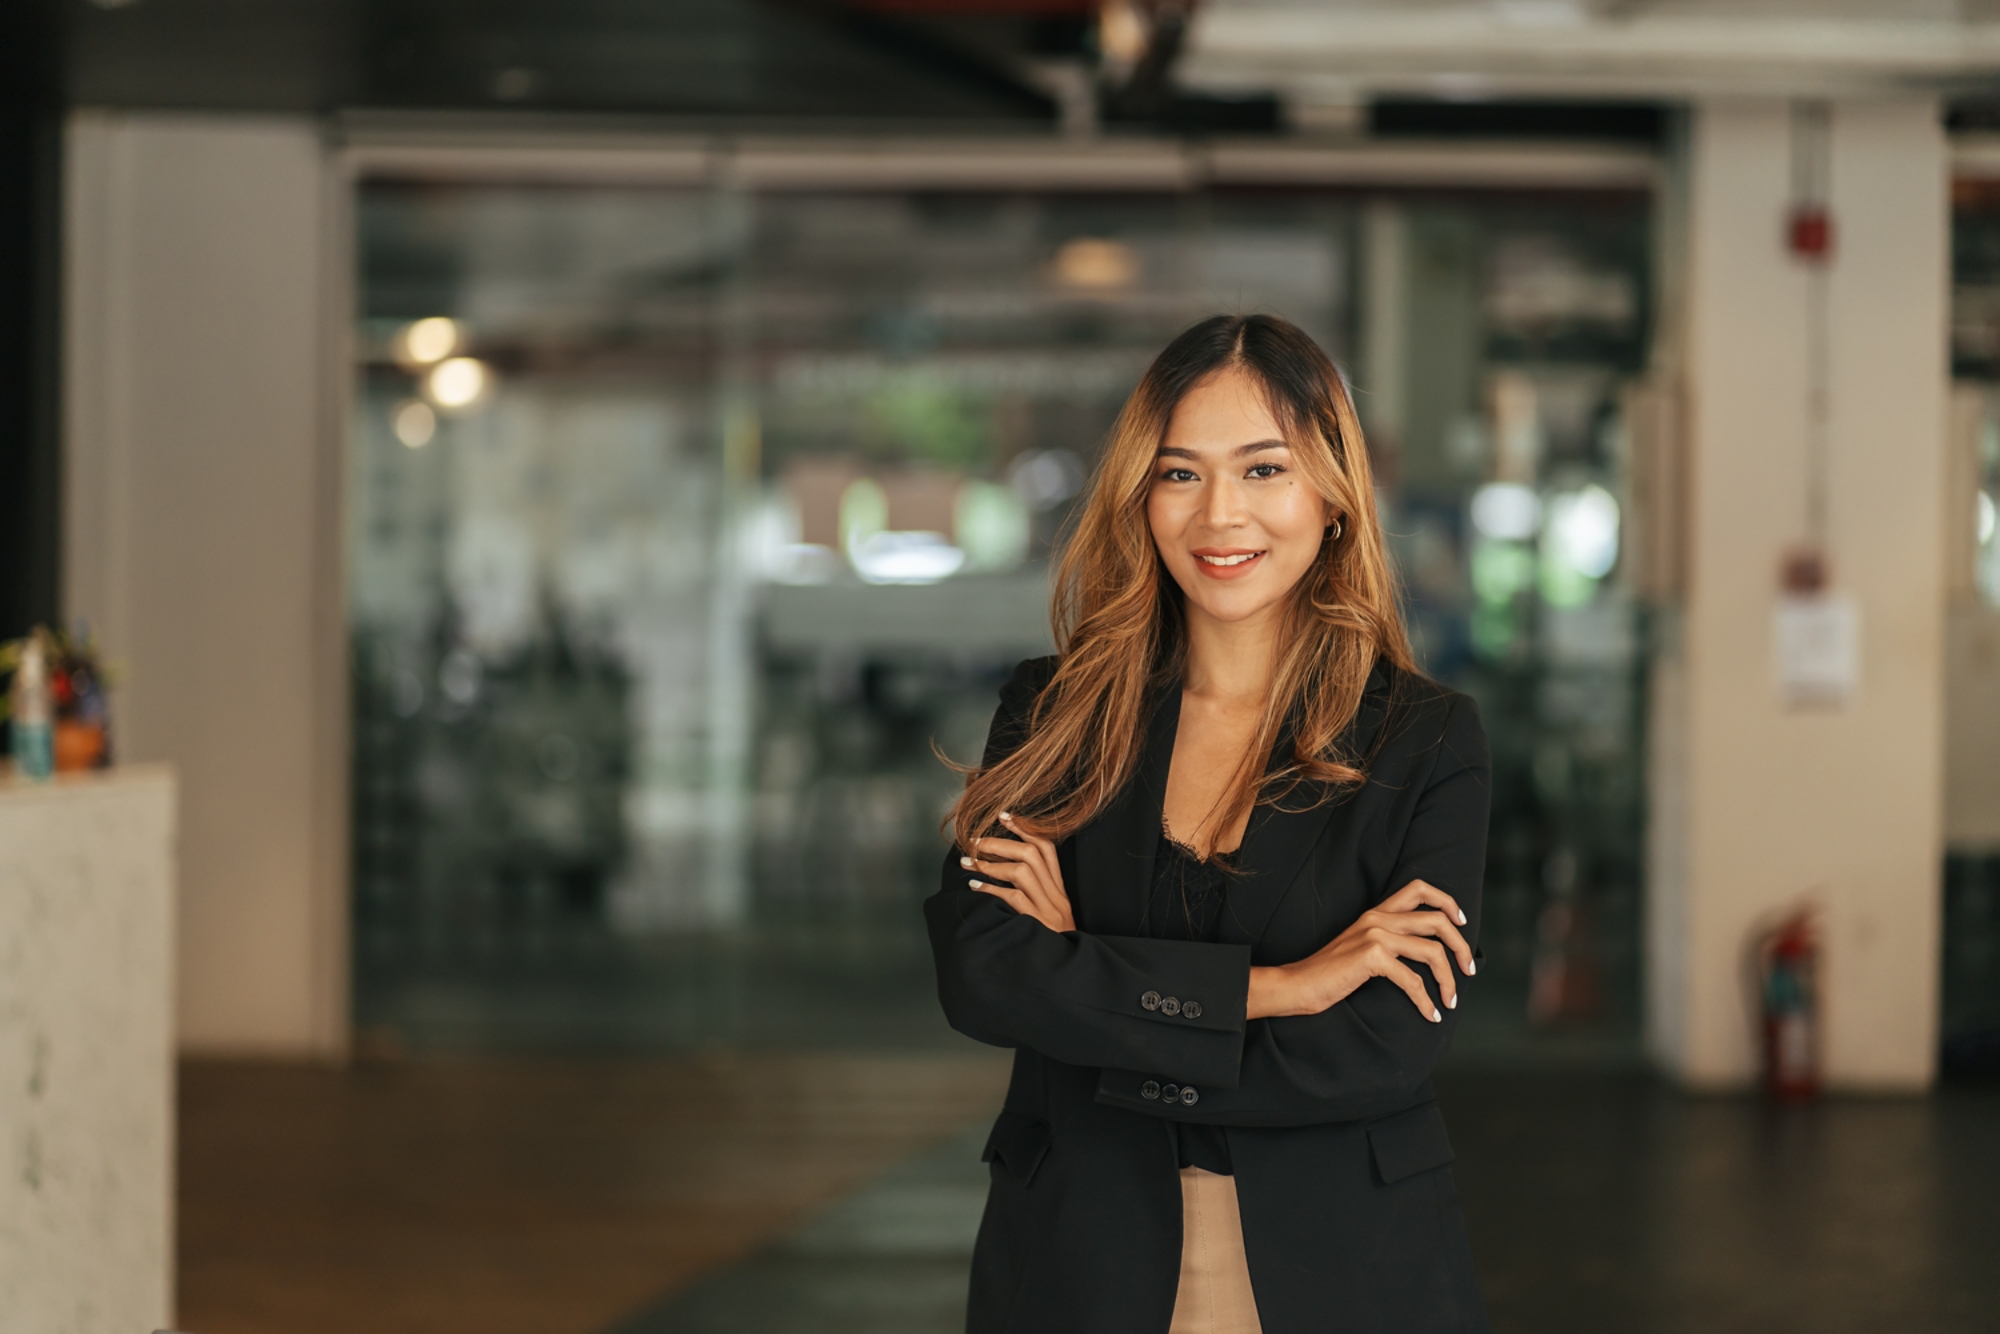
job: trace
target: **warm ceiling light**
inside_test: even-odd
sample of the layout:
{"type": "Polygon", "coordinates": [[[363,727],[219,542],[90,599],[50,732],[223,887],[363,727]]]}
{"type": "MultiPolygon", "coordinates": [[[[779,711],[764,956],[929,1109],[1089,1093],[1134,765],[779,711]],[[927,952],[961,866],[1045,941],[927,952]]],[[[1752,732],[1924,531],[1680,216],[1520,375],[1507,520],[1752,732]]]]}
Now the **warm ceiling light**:
{"type": "Polygon", "coordinates": [[[426,393],[433,403],[446,410],[464,410],[481,402],[490,392],[492,378],[486,366],[476,358],[456,357],[439,362],[425,378],[426,393]]]}
{"type": "Polygon", "coordinates": [[[1067,242],[1059,249],[1055,258],[1055,277],[1064,286],[1083,289],[1102,290],[1130,287],[1139,277],[1139,262],[1131,248],[1123,243],[1107,239],[1079,238],[1067,242]]]}
{"type": "Polygon", "coordinates": [[[404,329],[400,337],[401,359],[410,365],[423,366],[439,362],[450,356],[459,347],[461,331],[453,320],[443,317],[431,317],[414,321],[404,329]]]}
{"type": "Polygon", "coordinates": [[[396,411],[393,418],[393,430],[400,442],[412,449],[421,448],[434,437],[437,425],[436,415],[429,405],[419,401],[406,401],[396,411]]]}

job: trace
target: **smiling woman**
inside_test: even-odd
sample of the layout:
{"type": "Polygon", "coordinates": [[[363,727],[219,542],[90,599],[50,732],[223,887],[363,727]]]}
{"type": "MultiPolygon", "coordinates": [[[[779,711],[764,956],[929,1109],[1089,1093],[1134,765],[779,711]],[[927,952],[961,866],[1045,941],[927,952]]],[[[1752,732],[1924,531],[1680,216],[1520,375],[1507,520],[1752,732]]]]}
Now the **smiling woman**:
{"type": "Polygon", "coordinates": [[[1008,686],[954,820],[957,845],[927,911],[944,1011],[960,1032],[1016,1051],[1012,1086],[987,1148],[993,1185],[974,1260],[969,1330],[1110,1334],[1306,1334],[1310,1331],[1478,1331],[1487,1327],[1449,1169],[1452,1152],[1428,1082],[1475,967],[1491,766],[1473,703],[1421,677],[1412,663],[1374,510],[1367,455],[1338,371],[1305,333],[1272,316],[1216,317],[1185,331],[1155,360],[1119,417],[1058,576],[1057,656],[1023,662],[1008,686]]]}

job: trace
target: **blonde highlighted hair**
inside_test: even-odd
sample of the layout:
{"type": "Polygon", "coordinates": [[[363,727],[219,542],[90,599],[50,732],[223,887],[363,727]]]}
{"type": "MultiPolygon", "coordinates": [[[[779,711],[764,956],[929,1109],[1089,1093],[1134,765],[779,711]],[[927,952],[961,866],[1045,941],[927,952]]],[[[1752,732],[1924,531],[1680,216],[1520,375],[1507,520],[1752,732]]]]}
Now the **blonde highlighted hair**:
{"type": "Polygon", "coordinates": [[[1372,474],[1358,421],[1339,371],[1315,342],[1296,326],[1270,315],[1212,316],[1181,333],[1157,356],[1122,409],[1092,478],[1074,531],[1064,546],[1053,585],[1052,617],[1060,661],[1053,678],[1028,710],[1024,741],[997,763],[971,771],[951,822],[960,847],[994,831],[1001,810],[1026,817],[1038,832],[1060,839],[1093,820],[1131,780],[1139,763],[1151,697],[1182,672],[1186,645],[1181,591],[1161,562],[1149,526],[1148,501],[1159,450],[1174,410],[1188,392],[1218,371],[1239,367],[1260,382],[1291,451],[1293,467],[1332,505],[1341,525],[1328,531],[1316,560],[1293,588],[1270,697],[1252,747],[1210,827],[1228,828],[1258,801],[1279,802],[1305,784],[1321,784],[1323,799],[1365,781],[1360,756],[1345,752],[1342,738],[1357,713],[1375,662],[1415,670],[1374,502],[1372,474]],[[1290,726],[1291,750],[1266,772],[1265,761],[1290,726]]]}

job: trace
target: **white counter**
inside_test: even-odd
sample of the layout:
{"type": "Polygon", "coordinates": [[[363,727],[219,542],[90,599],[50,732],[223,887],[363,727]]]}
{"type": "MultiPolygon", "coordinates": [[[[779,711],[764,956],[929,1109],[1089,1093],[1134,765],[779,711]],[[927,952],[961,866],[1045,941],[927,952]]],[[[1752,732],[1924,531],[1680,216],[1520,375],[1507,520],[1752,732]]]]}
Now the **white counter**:
{"type": "Polygon", "coordinates": [[[176,792],[171,770],[143,765],[29,785],[0,771],[0,1295],[0,1334],[140,1334],[172,1323],[173,1048],[172,969],[176,792]]]}

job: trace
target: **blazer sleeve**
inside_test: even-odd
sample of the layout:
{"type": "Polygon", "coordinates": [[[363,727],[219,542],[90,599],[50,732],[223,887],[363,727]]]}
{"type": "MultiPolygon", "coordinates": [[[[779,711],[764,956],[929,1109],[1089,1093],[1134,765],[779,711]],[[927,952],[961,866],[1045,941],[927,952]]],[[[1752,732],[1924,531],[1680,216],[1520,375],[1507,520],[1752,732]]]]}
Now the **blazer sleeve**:
{"type": "MultiPolygon", "coordinates": [[[[1317,1015],[1264,1018],[1248,1023],[1239,1077],[1226,1086],[1200,1087],[1198,1103],[1169,1107],[1140,1095],[1146,1082],[1161,1075],[1143,1064],[1103,1070],[1097,1099],[1136,1110],[1198,1123],[1267,1126],[1295,1126],[1365,1118],[1400,1109],[1419,1096],[1452,1037],[1460,1012],[1443,1008],[1438,986],[1427,968],[1417,968],[1429,994],[1444,1016],[1441,1022],[1428,1021],[1400,988],[1384,978],[1372,978],[1344,1000],[1317,1015]]],[[[1475,703],[1463,696],[1453,698],[1427,778],[1380,898],[1386,898],[1414,879],[1422,879],[1452,895],[1469,917],[1463,933],[1476,950],[1490,800],[1490,759],[1475,703]]],[[[1468,983],[1461,977],[1460,1005],[1468,1002],[1468,983]]]]}
{"type": "MultiPolygon", "coordinates": [[[[955,846],[945,856],[941,889],[924,904],[943,1010],[954,1029],[996,1047],[1026,1047],[1067,1065],[1123,1067],[1167,1072],[1173,1077],[1218,1088],[1235,1084],[1242,1063],[1251,947],[1054,932],[991,895],[970,889],[955,846]],[[1148,992],[1204,998],[1197,1017],[1142,1008],[1134,999],[1148,992]]],[[[982,764],[995,764],[1025,739],[1028,710],[1053,673],[1053,658],[1024,662],[1002,691],[982,764]]],[[[1067,887],[1074,893],[1077,877],[1070,843],[1058,845],[1067,887]]]]}

